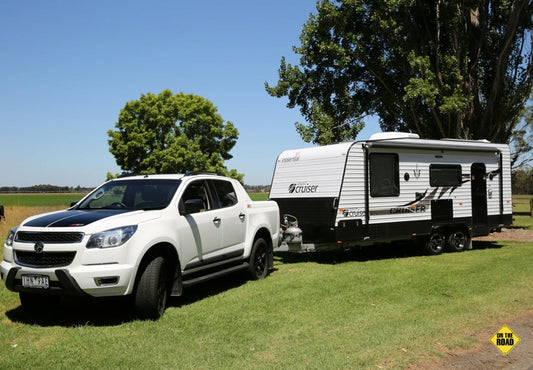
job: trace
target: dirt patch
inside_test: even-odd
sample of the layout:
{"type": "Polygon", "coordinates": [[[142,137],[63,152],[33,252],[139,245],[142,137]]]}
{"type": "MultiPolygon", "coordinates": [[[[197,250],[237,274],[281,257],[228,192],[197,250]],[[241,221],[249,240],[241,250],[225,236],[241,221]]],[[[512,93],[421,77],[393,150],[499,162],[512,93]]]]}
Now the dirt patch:
{"type": "Polygon", "coordinates": [[[520,338],[520,342],[505,356],[490,342],[490,338],[504,325],[502,324],[491,325],[491,328],[472,335],[472,341],[477,343],[473,348],[466,350],[443,350],[448,355],[446,359],[421,363],[411,369],[504,369],[529,370],[533,369],[533,312],[526,312],[506,322],[507,326],[520,338]]]}
{"type": "MultiPolygon", "coordinates": [[[[451,350],[445,349],[440,349],[447,354],[447,358],[434,361],[430,360],[411,368],[414,369],[500,369],[533,370],[533,311],[528,311],[503,323],[495,323],[488,329],[472,335],[472,341],[477,344],[472,348],[467,350],[457,349],[451,350]],[[505,324],[520,338],[520,342],[505,356],[490,342],[490,338],[501,328],[505,324]]],[[[515,228],[510,229],[504,229],[500,232],[492,233],[487,236],[474,238],[473,241],[504,241],[533,242],[533,231],[515,228]]]]}
{"type": "Polygon", "coordinates": [[[533,242],[533,230],[529,230],[517,228],[512,228],[510,229],[502,229],[501,232],[496,232],[492,233],[487,236],[473,238],[474,241],[506,241],[529,242],[533,242]]]}

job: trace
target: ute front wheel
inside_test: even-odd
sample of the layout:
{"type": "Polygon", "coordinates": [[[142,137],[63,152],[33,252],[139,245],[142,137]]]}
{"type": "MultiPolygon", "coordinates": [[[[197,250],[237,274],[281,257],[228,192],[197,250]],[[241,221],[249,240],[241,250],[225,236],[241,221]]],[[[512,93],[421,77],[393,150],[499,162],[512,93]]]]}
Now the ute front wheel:
{"type": "Polygon", "coordinates": [[[141,319],[155,320],[161,317],[165,311],[169,288],[168,279],[167,266],[164,258],[159,256],[151,260],[140,273],[141,273],[135,293],[134,298],[134,305],[137,316],[141,319]]]}

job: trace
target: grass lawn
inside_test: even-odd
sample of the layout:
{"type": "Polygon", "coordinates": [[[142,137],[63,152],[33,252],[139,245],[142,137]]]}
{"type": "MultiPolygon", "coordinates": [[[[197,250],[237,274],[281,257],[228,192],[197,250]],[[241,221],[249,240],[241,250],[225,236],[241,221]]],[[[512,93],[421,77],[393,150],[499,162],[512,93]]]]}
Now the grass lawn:
{"type": "Polygon", "coordinates": [[[525,228],[526,229],[533,230],[533,223],[531,215],[532,215],[529,201],[533,199],[533,195],[514,195],[513,198],[513,223],[515,227],[525,228]]]}
{"type": "MultiPolygon", "coordinates": [[[[427,360],[427,356],[443,356],[450,348],[471,348],[474,344],[471,335],[494,324],[501,326],[514,316],[533,309],[533,264],[533,243],[503,242],[474,242],[474,249],[461,253],[447,253],[437,256],[423,256],[410,244],[366,248],[360,251],[298,254],[276,253],[274,272],[264,280],[251,282],[239,274],[187,289],[182,297],[173,299],[164,316],[157,322],[134,321],[124,302],[116,300],[78,302],[66,301],[53,313],[31,316],[20,309],[17,295],[0,284],[0,360],[1,368],[247,368],[397,368],[427,360]]],[[[533,228],[532,217],[515,217],[515,226],[533,228]]],[[[514,201],[519,213],[529,210],[521,207],[530,197],[514,201]]]]}

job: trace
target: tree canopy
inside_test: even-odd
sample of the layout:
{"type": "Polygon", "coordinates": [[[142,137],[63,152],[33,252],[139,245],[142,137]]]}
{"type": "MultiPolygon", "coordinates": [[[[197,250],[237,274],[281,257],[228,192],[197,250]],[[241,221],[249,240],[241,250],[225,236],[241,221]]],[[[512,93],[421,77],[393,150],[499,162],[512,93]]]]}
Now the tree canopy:
{"type": "Polygon", "coordinates": [[[235,170],[227,170],[224,165],[224,161],[232,158],[229,152],[235,146],[238,136],[238,131],[231,122],[225,121],[217,112],[217,108],[208,100],[196,95],[180,93],[175,95],[167,89],[156,95],[152,93],[142,94],[140,99],[128,102],[120,112],[114,130],[108,130],[110,151],[123,171],[138,173],[183,173],[187,171],[202,171],[219,172],[241,180],[244,176],[235,170]]]}
{"type": "Polygon", "coordinates": [[[524,108],[520,121],[516,126],[511,137],[510,142],[512,146],[511,161],[513,167],[516,168],[527,167],[533,160],[531,153],[533,150],[533,105],[529,105],[524,108]]]}
{"type": "Polygon", "coordinates": [[[532,13],[532,0],[452,0],[448,1],[398,0],[354,0],[332,1],[323,0],[317,4],[317,14],[311,15],[304,26],[300,37],[301,45],[292,50],[301,56],[298,65],[290,65],[282,58],[279,70],[279,80],[275,86],[265,85],[267,92],[274,97],[288,97],[288,108],[298,107],[309,124],[296,123],[296,128],[305,140],[321,144],[355,138],[363,126],[364,117],[377,114],[382,130],[414,132],[425,138],[444,138],[486,139],[496,142],[509,142],[533,86],[532,13]]]}

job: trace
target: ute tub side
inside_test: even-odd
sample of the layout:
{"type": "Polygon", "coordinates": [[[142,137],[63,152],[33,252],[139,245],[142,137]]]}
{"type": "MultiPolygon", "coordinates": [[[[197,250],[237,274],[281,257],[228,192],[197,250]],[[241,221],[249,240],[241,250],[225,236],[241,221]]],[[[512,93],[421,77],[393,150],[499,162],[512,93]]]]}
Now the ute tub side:
{"type": "Polygon", "coordinates": [[[251,249],[252,246],[257,234],[262,230],[268,230],[268,235],[270,240],[265,240],[269,243],[272,243],[272,246],[277,247],[280,233],[279,210],[277,203],[273,201],[253,201],[248,203],[247,212],[248,217],[246,241],[245,244],[247,248],[251,249]]]}

